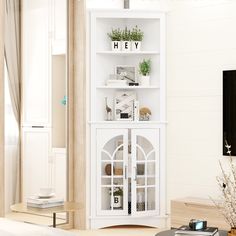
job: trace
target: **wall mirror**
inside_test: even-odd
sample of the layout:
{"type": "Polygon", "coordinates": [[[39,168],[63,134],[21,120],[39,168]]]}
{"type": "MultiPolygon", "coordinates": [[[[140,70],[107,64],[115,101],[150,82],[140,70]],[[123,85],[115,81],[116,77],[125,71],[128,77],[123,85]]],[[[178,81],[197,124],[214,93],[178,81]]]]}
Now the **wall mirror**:
{"type": "MultiPolygon", "coordinates": [[[[67,0],[6,0],[6,30],[6,37],[10,37],[5,52],[5,175],[5,216],[9,218],[28,222],[48,225],[52,225],[52,215],[40,214],[29,215],[22,211],[12,212],[11,205],[26,202],[33,197],[39,197],[43,198],[52,197],[66,201],[68,197],[68,119],[68,79],[67,72],[68,64],[67,43],[68,33],[67,20],[68,4],[67,0]],[[15,22],[11,21],[10,14],[15,14],[15,22]]],[[[63,224],[68,223],[68,217],[66,213],[57,214],[57,224],[63,224]]]]}

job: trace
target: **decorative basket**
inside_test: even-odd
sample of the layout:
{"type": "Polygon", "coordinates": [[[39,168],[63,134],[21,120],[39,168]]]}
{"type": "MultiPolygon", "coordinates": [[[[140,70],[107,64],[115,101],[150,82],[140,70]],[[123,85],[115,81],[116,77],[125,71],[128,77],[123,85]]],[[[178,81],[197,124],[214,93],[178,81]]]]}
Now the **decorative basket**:
{"type": "Polygon", "coordinates": [[[119,168],[114,168],[114,175],[123,175],[123,169],[119,168]]]}

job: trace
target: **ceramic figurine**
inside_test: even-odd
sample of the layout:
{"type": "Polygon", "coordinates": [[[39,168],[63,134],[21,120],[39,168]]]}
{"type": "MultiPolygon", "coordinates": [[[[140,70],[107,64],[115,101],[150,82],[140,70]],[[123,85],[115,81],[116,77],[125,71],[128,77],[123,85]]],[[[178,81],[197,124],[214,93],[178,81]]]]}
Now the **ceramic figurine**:
{"type": "Polygon", "coordinates": [[[106,119],[107,121],[111,121],[112,119],[112,110],[108,105],[107,101],[107,97],[105,98],[106,104],[106,119]]]}
{"type": "Polygon", "coordinates": [[[140,112],[139,110],[140,116],[140,120],[143,121],[149,121],[150,119],[151,114],[151,110],[150,109],[146,107],[144,107],[140,108],[140,112]]]}

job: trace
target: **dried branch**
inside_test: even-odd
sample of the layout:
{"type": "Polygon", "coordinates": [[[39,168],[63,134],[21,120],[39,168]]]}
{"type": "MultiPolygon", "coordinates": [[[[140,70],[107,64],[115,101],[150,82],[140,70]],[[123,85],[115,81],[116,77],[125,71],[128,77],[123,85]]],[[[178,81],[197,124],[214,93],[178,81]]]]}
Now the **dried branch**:
{"type": "Polygon", "coordinates": [[[211,198],[211,199],[217,208],[221,213],[225,219],[226,222],[232,227],[236,227],[236,168],[233,162],[231,154],[231,149],[230,151],[231,146],[225,140],[225,147],[227,148],[227,152],[229,155],[229,165],[230,169],[229,173],[226,173],[221,162],[219,160],[219,163],[222,175],[217,177],[217,182],[222,194],[220,203],[218,202],[211,198]]]}

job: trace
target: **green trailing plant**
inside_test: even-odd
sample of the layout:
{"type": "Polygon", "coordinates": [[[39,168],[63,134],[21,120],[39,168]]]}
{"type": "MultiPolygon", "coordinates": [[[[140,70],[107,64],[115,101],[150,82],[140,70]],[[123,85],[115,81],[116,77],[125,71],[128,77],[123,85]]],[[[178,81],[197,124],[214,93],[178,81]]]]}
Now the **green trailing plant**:
{"type": "Polygon", "coordinates": [[[142,41],[144,36],[144,33],[139,29],[137,25],[136,24],[135,28],[132,29],[131,34],[131,40],[134,41],[142,41]]]}
{"type": "Polygon", "coordinates": [[[131,31],[127,29],[127,27],[125,27],[125,28],[122,32],[121,40],[122,39],[124,41],[130,41],[131,39],[131,31]]]}
{"type": "MultiPolygon", "coordinates": [[[[113,196],[123,196],[123,190],[119,187],[115,187],[113,192],[113,196]]],[[[110,188],[109,194],[111,195],[111,190],[110,188]]]]}
{"type": "Polygon", "coordinates": [[[111,40],[112,41],[121,41],[122,33],[121,29],[119,28],[117,29],[112,29],[112,31],[106,35],[108,35],[108,36],[111,40]]]}
{"type": "Polygon", "coordinates": [[[139,63],[139,73],[144,76],[146,76],[150,74],[151,68],[151,61],[150,59],[146,60],[144,59],[143,61],[139,63]]]}

